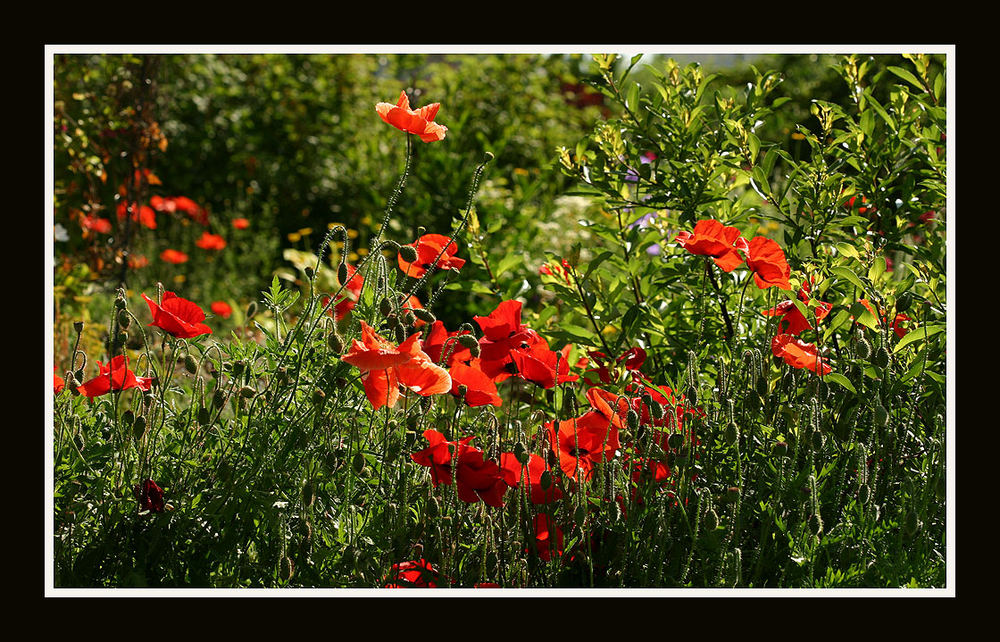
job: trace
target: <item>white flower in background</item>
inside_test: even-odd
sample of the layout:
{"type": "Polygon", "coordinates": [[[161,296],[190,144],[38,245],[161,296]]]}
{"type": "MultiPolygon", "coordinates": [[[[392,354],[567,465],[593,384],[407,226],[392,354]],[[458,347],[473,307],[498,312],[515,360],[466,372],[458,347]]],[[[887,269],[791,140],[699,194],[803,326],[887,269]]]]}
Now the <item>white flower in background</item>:
{"type": "Polygon", "coordinates": [[[69,236],[67,230],[60,224],[54,224],[54,237],[55,241],[60,242],[65,242],[69,240],[69,236]]]}

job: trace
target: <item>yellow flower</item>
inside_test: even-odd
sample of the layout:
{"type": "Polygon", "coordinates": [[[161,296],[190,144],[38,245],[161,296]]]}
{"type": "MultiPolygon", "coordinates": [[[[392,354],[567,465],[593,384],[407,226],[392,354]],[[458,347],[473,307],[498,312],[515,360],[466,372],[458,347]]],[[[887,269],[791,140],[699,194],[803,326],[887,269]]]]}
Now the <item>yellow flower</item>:
{"type": "Polygon", "coordinates": [[[352,262],[356,262],[358,260],[359,256],[356,252],[350,252],[348,256],[348,261],[352,262]]]}
{"type": "Polygon", "coordinates": [[[327,224],[328,229],[332,229],[341,224],[338,222],[331,222],[327,224]]]}
{"type": "Polygon", "coordinates": [[[348,238],[352,239],[357,238],[358,234],[359,234],[357,230],[353,229],[349,229],[348,228],[347,233],[348,238]]]}
{"type": "Polygon", "coordinates": [[[309,227],[304,227],[306,228],[302,228],[297,232],[302,236],[307,236],[312,234],[313,230],[309,227]]]}
{"type": "Polygon", "coordinates": [[[514,174],[522,176],[526,176],[529,175],[529,171],[526,169],[518,167],[513,169],[514,174]]]}
{"type": "Polygon", "coordinates": [[[287,235],[288,240],[291,242],[297,242],[301,240],[301,236],[300,234],[296,232],[292,232],[287,235]]]}
{"type": "Polygon", "coordinates": [[[368,255],[369,251],[367,248],[361,247],[362,248],[357,248],[356,253],[360,256],[364,256],[368,255]]]}
{"type": "Polygon", "coordinates": [[[186,280],[186,276],[183,274],[178,274],[173,277],[173,281],[178,284],[183,284],[186,280]]]}

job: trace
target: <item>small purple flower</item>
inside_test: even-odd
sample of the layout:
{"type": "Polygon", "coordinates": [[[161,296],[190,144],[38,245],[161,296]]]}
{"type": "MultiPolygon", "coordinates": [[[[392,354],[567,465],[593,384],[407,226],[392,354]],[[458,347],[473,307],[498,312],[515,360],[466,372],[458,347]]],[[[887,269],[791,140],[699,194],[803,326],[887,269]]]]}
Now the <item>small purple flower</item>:
{"type": "Polygon", "coordinates": [[[646,251],[648,255],[654,256],[658,256],[661,252],[661,248],[659,244],[654,244],[648,247],[646,251]]]}

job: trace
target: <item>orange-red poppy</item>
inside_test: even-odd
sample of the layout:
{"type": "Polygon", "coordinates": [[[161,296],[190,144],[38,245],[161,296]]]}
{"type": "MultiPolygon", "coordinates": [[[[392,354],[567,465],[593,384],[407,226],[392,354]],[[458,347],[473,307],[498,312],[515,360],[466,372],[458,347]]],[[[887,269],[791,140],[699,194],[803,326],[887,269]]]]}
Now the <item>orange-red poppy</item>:
{"type": "MultiPolygon", "coordinates": [[[[761,312],[765,316],[781,316],[782,318],[779,322],[779,333],[797,335],[806,330],[811,329],[812,325],[799,310],[790,299],[781,302],[774,308],[761,312]]],[[[827,316],[832,309],[832,304],[825,302],[817,302],[814,313],[817,322],[827,316]]],[[[809,294],[810,290],[809,283],[805,281],[797,294],[797,298],[808,306],[810,302],[809,294]]]]}
{"type": "Polygon", "coordinates": [[[746,250],[746,261],[753,274],[756,285],[761,289],[776,286],[781,289],[790,290],[791,286],[789,282],[790,270],[783,251],[777,242],[765,237],[757,236],[750,241],[746,250]]]}
{"type": "Polygon", "coordinates": [[[397,346],[380,336],[362,320],[362,341],[355,339],[342,360],[358,367],[362,375],[362,382],[369,401],[376,410],[384,406],[393,407],[398,400],[400,385],[422,396],[447,393],[451,390],[452,382],[448,371],[434,363],[428,355],[422,351],[418,332],[412,335],[397,346]]]}
{"type": "Polygon", "coordinates": [[[151,389],[152,379],[147,377],[138,377],[128,367],[128,358],[124,355],[118,355],[106,364],[99,361],[97,363],[99,372],[96,377],[85,382],[77,388],[81,394],[90,398],[103,395],[113,391],[119,391],[134,388],[147,391],[151,389]]]}
{"type": "Polygon", "coordinates": [[[548,434],[550,443],[562,472],[571,479],[576,479],[578,469],[584,481],[591,478],[595,464],[612,459],[620,447],[618,422],[617,417],[613,419],[599,411],[593,410],[575,419],[545,423],[544,427],[548,434]]]}
{"type": "Polygon", "coordinates": [[[190,338],[204,334],[212,334],[212,329],[203,323],[206,317],[205,313],[198,305],[191,301],[178,296],[174,292],[166,291],[162,297],[161,303],[158,304],[143,293],[142,297],[147,303],[153,319],[149,326],[159,327],[173,336],[180,338],[190,338]]]}
{"type": "Polygon", "coordinates": [[[423,142],[432,142],[444,139],[448,128],[433,121],[440,107],[440,103],[432,103],[415,110],[411,110],[407,94],[403,90],[395,106],[386,102],[377,103],[375,109],[383,121],[405,132],[419,136],[423,142]]]}
{"type": "Polygon", "coordinates": [[[784,362],[795,368],[804,368],[821,375],[827,375],[833,370],[820,355],[816,346],[802,341],[789,334],[779,334],[772,339],[772,353],[777,357],[782,358],[784,362]]]}
{"type": "Polygon", "coordinates": [[[210,304],[210,308],[213,313],[224,318],[229,318],[232,313],[232,307],[227,302],[219,300],[221,301],[215,301],[210,304]]]}
{"type": "Polygon", "coordinates": [[[477,407],[486,405],[501,406],[502,400],[498,393],[496,383],[478,367],[478,359],[474,359],[471,364],[456,362],[448,368],[452,381],[451,394],[459,396],[459,386],[466,386],[464,401],[469,407],[477,407]]]}
{"type": "Polygon", "coordinates": [[[412,262],[405,261],[400,254],[398,260],[399,268],[408,276],[419,278],[423,277],[430,268],[435,267],[442,270],[447,270],[453,268],[459,269],[465,264],[465,260],[456,256],[458,245],[448,237],[440,234],[429,233],[422,236],[409,246],[415,248],[417,252],[417,259],[412,262]]]}
{"type": "Polygon", "coordinates": [[[166,262],[176,264],[180,264],[188,261],[188,255],[180,251],[172,249],[165,249],[160,255],[160,259],[166,262]]]}
{"type": "MultiPolygon", "coordinates": [[[[156,229],[157,225],[155,216],[155,212],[150,206],[146,205],[139,206],[137,203],[131,203],[131,221],[137,221],[149,229],[156,229]]],[[[124,201],[120,201],[117,207],[116,213],[119,220],[123,220],[128,212],[130,206],[124,201]]]]}
{"type": "Polygon", "coordinates": [[[93,216],[84,215],[80,219],[81,226],[85,229],[104,234],[110,233],[112,228],[110,220],[106,218],[100,218],[93,216]]]}
{"type": "Polygon", "coordinates": [[[723,226],[719,221],[708,219],[697,221],[693,232],[681,231],[674,240],[692,254],[710,256],[723,271],[730,272],[740,265],[744,260],[739,251],[746,249],[747,243],[736,227],[723,226]]]}
{"type": "Polygon", "coordinates": [[[236,218],[232,220],[232,225],[235,229],[242,230],[247,229],[250,224],[249,220],[245,218],[236,218]]]}
{"type": "Polygon", "coordinates": [[[226,242],[222,236],[205,231],[195,244],[202,249],[211,250],[220,250],[226,248],[226,242]]]}

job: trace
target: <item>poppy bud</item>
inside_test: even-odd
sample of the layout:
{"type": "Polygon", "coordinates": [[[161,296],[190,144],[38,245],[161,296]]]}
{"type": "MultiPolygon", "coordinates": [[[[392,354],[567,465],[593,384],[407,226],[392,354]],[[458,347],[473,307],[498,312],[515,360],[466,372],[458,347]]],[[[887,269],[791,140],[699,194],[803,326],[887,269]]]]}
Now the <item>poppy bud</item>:
{"type": "Polygon", "coordinates": [[[135,420],[135,416],[132,410],[126,410],[121,417],[121,421],[127,426],[132,426],[135,420]]]}
{"type": "Polygon", "coordinates": [[[115,342],[116,346],[121,347],[125,345],[128,339],[128,335],[125,331],[121,331],[116,335],[115,342]]]}
{"type": "Polygon", "coordinates": [[[513,452],[517,461],[523,465],[528,463],[530,459],[530,454],[526,450],[524,446],[521,442],[517,442],[514,446],[513,452]]]}
{"type": "Polygon", "coordinates": [[[324,392],[319,388],[315,388],[312,395],[313,403],[316,405],[322,405],[324,401],[326,396],[324,392]]]}
{"type": "Polygon", "coordinates": [[[477,343],[470,348],[470,353],[473,358],[477,358],[481,355],[481,350],[480,345],[477,343]]]}
{"type": "Polygon", "coordinates": [[[382,316],[387,317],[391,315],[392,311],[392,306],[390,301],[387,297],[383,297],[379,304],[379,309],[382,316]]]}
{"type": "Polygon", "coordinates": [[[539,481],[540,488],[544,491],[547,491],[552,485],[552,476],[550,471],[546,470],[541,474],[539,481]]]}
{"type": "Polygon", "coordinates": [[[887,409],[880,404],[875,407],[874,414],[874,422],[877,427],[884,427],[888,424],[889,416],[887,409]]]}
{"type": "Polygon", "coordinates": [[[118,310],[124,310],[126,307],[126,303],[124,299],[122,298],[116,298],[114,305],[115,309],[118,310]]]}
{"type": "Polygon", "coordinates": [[[429,517],[437,517],[440,513],[440,505],[438,499],[435,497],[431,497],[427,503],[425,508],[426,512],[429,517]]]}
{"type": "Polygon", "coordinates": [[[425,414],[430,411],[433,406],[433,398],[428,396],[426,397],[421,397],[419,404],[421,409],[425,414]]]}
{"type": "Polygon", "coordinates": [[[457,392],[460,399],[464,399],[466,397],[468,390],[468,386],[465,384],[460,384],[457,389],[457,392]]]}
{"type": "Polygon", "coordinates": [[[889,353],[885,346],[880,346],[876,351],[872,359],[872,363],[879,368],[885,368],[889,362],[889,353]]]}
{"type": "Polygon", "coordinates": [[[906,311],[910,308],[912,301],[912,296],[908,290],[899,295],[896,300],[896,312],[901,313],[906,311]]]}
{"type": "Polygon", "coordinates": [[[857,354],[858,358],[862,359],[866,359],[870,357],[872,352],[872,348],[870,343],[866,338],[862,337],[858,340],[857,347],[857,354]]]}
{"type": "Polygon", "coordinates": [[[582,505],[577,507],[574,513],[574,522],[578,527],[582,528],[586,520],[587,513],[586,506],[582,505]]]}
{"type": "Polygon", "coordinates": [[[648,407],[653,418],[657,419],[661,419],[664,415],[664,411],[663,407],[657,402],[652,400],[652,398],[648,395],[645,396],[649,399],[644,399],[645,405],[648,407]]]}
{"type": "Polygon", "coordinates": [[[341,262],[338,266],[337,276],[339,284],[343,285],[347,283],[348,279],[348,270],[346,262],[341,262]]]}
{"type": "Polygon", "coordinates": [[[295,567],[293,561],[287,556],[283,556],[280,561],[279,568],[279,576],[282,581],[289,581],[294,574],[295,567]]]}
{"type": "Polygon", "coordinates": [[[478,341],[474,335],[470,334],[462,334],[464,335],[459,335],[458,340],[459,344],[467,348],[472,348],[479,345],[478,341]]]}
{"type": "Polygon", "coordinates": [[[740,494],[740,489],[736,486],[727,488],[725,495],[725,500],[729,502],[735,502],[739,498],[740,494]]]}
{"type": "Polygon", "coordinates": [[[416,261],[418,257],[417,249],[410,245],[401,245],[398,251],[399,256],[405,263],[412,263],[416,261]]]}
{"type": "Polygon", "coordinates": [[[140,415],[141,416],[136,417],[132,426],[133,435],[136,440],[140,440],[144,435],[147,423],[145,417],[140,415]]]}
{"type": "Polygon", "coordinates": [[[302,502],[307,507],[311,506],[315,498],[314,485],[310,480],[306,480],[303,485],[302,490],[302,502]]]}
{"type": "Polygon", "coordinates": [[[814,514],[809,517],[808,524],[810,530],[813,534],[818,536],[823,530],[823,522],[819,514],[814,514]]]}
{"type": "Polygon", "coordinates": [[[365,458],[361,452],[355,454],[352,460],[352,469],[356,474],[360,475],[365,468],[366,463],[365,458]]]}
{"type": "Polygon", "coordinates": [[[683,447],[684,443],[684,438],[683,434],[679,433],[672,433],[668,438],[668,446],[673,449],[677,450],[683,447]]]}
{"type": "Polygon", "coordinates": [[[713,531],[717,529],[720,523],[720,520],[718,515],[714,509],[709,509],[705,515],[705,529],[709,531],[713,531]]]}
{"type": "Polygon", "coordinates": [[[412,311],[415,316],[419,319],[427,323],[433,323],[437,320],[434,314],[427,310],[418,308],[412,311]]]}
{"type": "Polygon", "coordinates": [[[255,389],[249,386],[245,386],[240,389],[239,394],[241,397],[249,399],[253,397],[256,393],[255,389]]]}
{"type": "Polygon", "coordinates": [[[201,406],[198,411],[197,418],[199,423],[203,425],[208,425],[211,420],[211,412],[207,407],[201,406]]]}
{"type": "Polygon", "coordinates": [[[423,236],[426,232],[426,228],[423,226],[418,226],[416,230],[416,236],[418,237],[423,236]]]}
{"type": "Polygon", "coordinates": [[[328,335],[327,340],[328,345],[333,352],[339,354],[341,353],[344,347],[343,339],[334,331],[328,335]]]}
{"type": "Polygon", "coordinates": [[[772,455],[779,457],[783,457],[787,456],[789,448],[787,442],[781,441],[776,442],[772,448],[772,455]]]}
{"type": "Polygon", "coordinates": [[[738,438],[739,434],[738,428],[734,422],[730,422],[727,426],[724,433],[724,439],[727,444],[731,445],[735,444],[738,438]]]}
{"type": "Polygon", "coordinates": [[[130,325],[131,321],[131,317],[126,310],[120,310],[117,316],[117,320],[119,325],[122,329],[127,329],[130,325]]]}
{"type": "Polygon", "coordinates": [[[220,388],[215,390],[212,401],[212,406],[217,409],[221,408],[224,404],[225,399],[225,395],[222,389],[220,388]]]}
{"type": "Polygon", "coordinates": [[[416,321],[416,316],[411,310],[407,310],[403,316],[403,326],[413,326],[416,321]]]}
{"type": "Polygon", "coordinates": [[[637,412],[633,409],[629,409],[629,410],[626,416],[627,423],[630,429],[635,430],[639,427],[639,416],[637,412]]]}
{"type": "Polygon", "coordinates": [[[190,353],[185,356],[184,362],[185,368],[188,372],[193,374],[197,372],[198,368],[198,364],[194,357],[190,353]]]}
{"type": "Polygon", "coordinates": [[[246,312],[246,319],[249,320],[256,315],[258,307],[256,301],[252,301],[248,306],[246,312]]]}
{"type": "Polygon", "coordinates": [[[758,395],[761,399],[765,399],[768,394],[768,383],[767,378],[762,376],[757,379],[756,391],[758,395]]]}
{"type": "Polygon", "coordinates": [[[313,268],[310,266],[306,266],[304,269],[304,273],[307,279],[311,281],[312,280],[315,273],[313,268]]]}
{"type": "Polygon", "coordinates": [[[84,327],[84,322],[80,321],[77,321],[73,323],[73,327],[75,332],[80,333],[83,331],[84,327]]]}
{"type": "Polygon", "coordinates": [[[867,504],[870,497],[870,487],[866,484],[862,484],[858,490],[858,500],[862,505],[867,504]]]}

